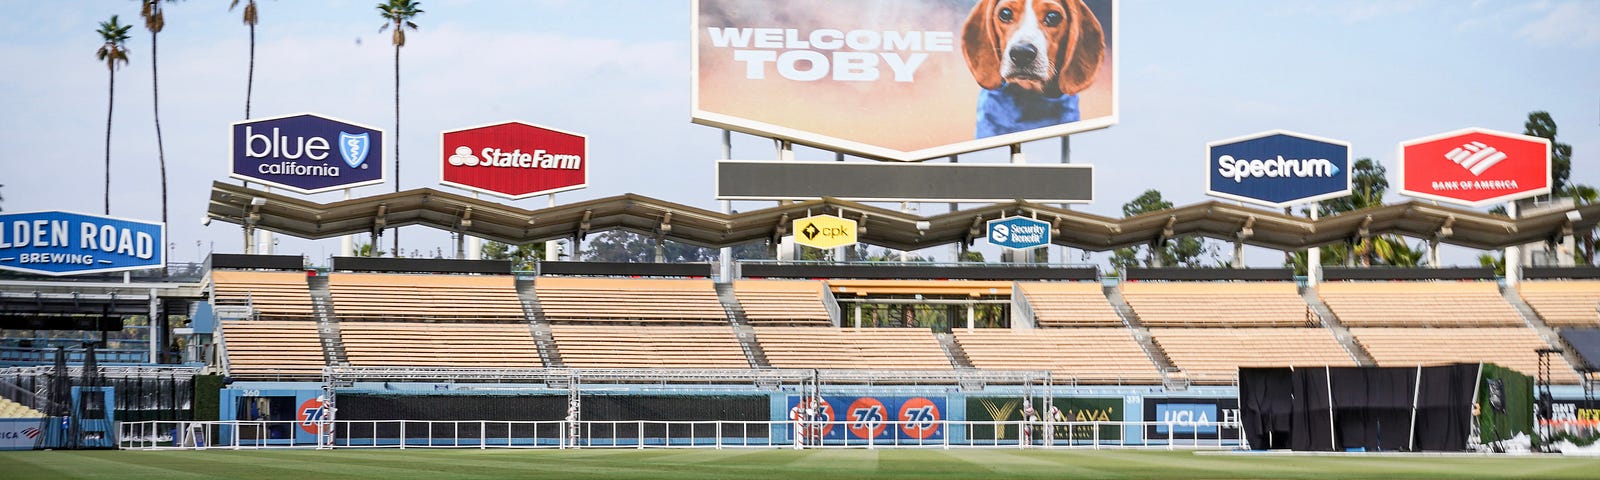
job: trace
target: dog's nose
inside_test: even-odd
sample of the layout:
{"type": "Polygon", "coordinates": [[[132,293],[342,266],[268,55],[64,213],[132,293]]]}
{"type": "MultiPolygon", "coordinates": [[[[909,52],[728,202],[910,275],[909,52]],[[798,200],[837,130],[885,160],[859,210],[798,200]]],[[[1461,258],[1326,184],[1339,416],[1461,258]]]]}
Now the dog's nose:
{"type": "Polygon", "coordinates": [[[1034,46],[1027,44],[1019,44],[1008,49],[1008,55],[1013,64],[1029,64],[1033,62],[1037,55],[1037,50],[1034,46]]]}

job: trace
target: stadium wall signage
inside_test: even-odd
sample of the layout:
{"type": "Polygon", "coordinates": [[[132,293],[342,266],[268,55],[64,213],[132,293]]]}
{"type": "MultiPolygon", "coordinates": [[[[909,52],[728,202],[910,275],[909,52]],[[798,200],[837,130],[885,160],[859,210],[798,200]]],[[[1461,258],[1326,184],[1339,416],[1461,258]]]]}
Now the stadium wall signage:
{"type": "Polygon", "coordinates": [[[382,183],[387,179],[384,164],[384,130],[314,114],[306,113],[233,123],[231,129],[230,151],[232,156],[230,177],[287,189],[304,195],[382,183]]]}
{"type": "Polygon", "coordinates": [[[1233,398],[1146,398],[1144,404],[1144,419],[1149,422],[1161,422],[1146,427],[1146,439],[1164,440],[1169,434],[1178,438],[1189,439],[1217,439],[1220,433],[1229,439],[1238,439],[1238,430],[1220,430],[1214,423],[1238,421],[1239,415],[1238,399],[1233,398]]]}
{"type": "Polygon", "coordinates": [[[1548,139],[1477,128],[1468,128],[1402,142],[1399,147],[1398,163],[1400,194],[1475,208],[1549,193],[1551,189],[1551,145],[1548,139]]]}
{"type": "Polygon", "coordinates": [[[1216,197],[1253,203],[1279,209],[1296,204],[1349,195],[1351,186],[1350,143],[1282,130],[1274,130],[1208,143],[1206,147],[1207,163],[1207,194],[1216,197]]]}
{"type": "Polygon", "coordinates": [[[1117,122],[1117,8],[1115,0],[1070,0],[1040,4],[1032,13],[997,7],[994,0],[883,0],[877,1],[695,0],[692,18],[692,122],[884,160],[917,161],[1104,128],[1117,122]]]}
{"type": "Polygon", "coordinates": [[[59,276],[162,268],[165,263],[165,224],[57,211],[0,214],[0,269],[53,276],[59,276]]]}
{"type": "Polygon", "coordinates": [[[992,244],[1006,249],[1021,250],[1029,249],[1047,245],[1051,243],[1051,225],[1046,222],[1024,217],[1008,217],[987,222],[988,241],[992,244]]]}
{"type": "Polygon", "coordinates": [[[516,121],[441,132],[441,184],[513,199],[518,199],[570,190],[585,188],[588,182],[588,162],[587,139],[582,135],[516,121]]]}
{"type": "Polygon", "coordinates": [[[797,428],[786,428],[785,441],[792,441],[797,430],[811,438],[827,440],[906,440],[942,440],[945,433],[941,422],[946,418],[946,399],[942,397],[861,397],[823,396],[820,403],[813,405],[809,397],[790,395],[786,401],[787,420],[793,422],[796,415],[803,419],[808,407],[814,415],[811,422],[801,421],[797,428]]]}
{"type": "MultiPolygon", "coordinates": [[[[1055,423],[1070,422],[1116,422],[1124,420],[1124,401],[1120,398],[1076,398],[1054,397],[1051,402],[1060,416],[1053,416],[1055,423]]],[[[1013,422],[1023,420],[1026,406],[1020,397],[967,397],[966,420],[978,422],[998,421],[1013,422]]],[[[1056,425],[1054,435],[1055,439],[1088,439],[1097,437],[1103,440],[1121,440],[1123,431],[1119,425],[1078,425],[1074,426],[1056,425]]],[[[1014,440],[1019,439],[1019,432],[1014,424],[995,426],[978,424],[971,427],[971,438],[1014,440]],[[994,428],[1000,428],[1001,432],[995,432],[994,428]]],[[[1042,398],[1034,398],[1031,403],[1040,419],[1033,430],[1034,439],[1042,439],[1043,417],[1053,413],[1046,409],[1042,398]]]]}
{"type": "Polygon", "coordinates": [[[817,215],[792,221],[792,232],[795,243],[801,245],[821,249],[828,249],[853,245],[857,242],[857,221],[830,215],[817,215]]]}

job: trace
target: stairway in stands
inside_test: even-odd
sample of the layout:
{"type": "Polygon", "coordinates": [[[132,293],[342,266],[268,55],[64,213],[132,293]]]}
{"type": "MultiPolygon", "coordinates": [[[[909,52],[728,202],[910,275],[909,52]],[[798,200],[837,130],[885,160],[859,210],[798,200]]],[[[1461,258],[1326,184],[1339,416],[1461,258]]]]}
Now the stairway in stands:
{"type": "Polygon", "coordinates": [[[325,275],[307,276],[308,287],[311,297],[312,309],[318,323],[318,334],[326,365],[339,366],[346,366],[350,365],[344,348],[337,318],[335,314],[329,286],[329,277],[325,275]]]}
{"type": "Polygon", "coordinates": [[[1311,309],[1319,318],[1323,326],[1329,330],[1336,339],[1359,365],[1367,367],[1376,366],[1376,361],[1371,355],[1360,343],[1356,342],[1350,330],[1339,321],[1337,317],[1323,301],[1315,290],[1310,288],[1306,288],[1301,291],[1301,295],[1311,309]]]}
{"type": "Polygon", "coordinates": [[[728,316],[731,325],[750,365],[754,368],[769,368],[770,364],[755,337],[755,332],[748,322],[747,318],[734,293],[732,283],[716,283],[714,286],[719,300],[728,316]]]}
{"type": "Polygon", "coordinates": [[[1186,390],[1189,384],[1189,377],[1175,366],[1169,356],[1156,345],[1148,328],[1144,326],[1116,286],[1105,286],[1102,291],[1127,328],[1131,330],[1136,340],[1151,362],[1156,365],[1158,369],[1162,374],[1164,385],[1171,390],[1186,390]]]}
{"type": "Polygon", "coordinates": [[[954,335],[950,333],[936,333],[935,336],[939,342],[942,349],[953,366],[959,369],[973,369],[977,368],[971,362],[970,358],[966,356],[964,352],[956,341],[954,335]]]}
{"type": "Polygon", "coordinates": [[[1535,330],[1544,342],[1552,348],[1560,349],[1569,366],[1580,366],[1586,364],[1576,351],[1566,347],[1565,342],[1561,340],[1556,330],[1548,325],[1521,297],[1515,287],[1502,286],[1500,290],[1504,299],[1519,313],[1526,325],[1535,330]]]}
{"type": "Polygon", "coordinates": [[[542,364],[548,368],[565,368],[566,366],[562,360],[557,347],[554,341],[550,326],[542,311],[535,293],[535,280],[519,278],[514,281],[529,326],[530,332],[535,342],[542,364]]]}

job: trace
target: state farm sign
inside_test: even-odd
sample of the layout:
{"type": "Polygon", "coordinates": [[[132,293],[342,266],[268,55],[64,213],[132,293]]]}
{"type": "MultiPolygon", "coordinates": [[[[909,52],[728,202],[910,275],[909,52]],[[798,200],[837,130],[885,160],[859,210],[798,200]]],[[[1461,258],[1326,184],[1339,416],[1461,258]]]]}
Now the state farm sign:
{"type": "Polygon", "coordinates": [[[442,132],[441,184],[515,199],[587,187],[587,145],[586,136],[515,121],[442,132]]]}
{"type": "Polygon", "coordinates": [[[1550,142],[1546,139],[1477,128],[1470,128],[1402,142],[1398,156],[1400,193],[1409,196],[1477,207],[1549,193],[1551,189],[1551,171],[1550,142]]]}

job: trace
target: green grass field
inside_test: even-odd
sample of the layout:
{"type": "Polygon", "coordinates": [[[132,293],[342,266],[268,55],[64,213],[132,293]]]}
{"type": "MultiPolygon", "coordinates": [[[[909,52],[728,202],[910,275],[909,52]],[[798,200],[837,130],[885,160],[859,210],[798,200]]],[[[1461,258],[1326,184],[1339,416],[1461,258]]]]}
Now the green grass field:
{"type": "Polygon", "coordinates": [[[1427,457],[1340,457],[1197,455],[1187,451],[1039,450],[970,449],[942,450],[710,450],[402,450],[118,451],[46,451],[0,452],[0,479],[53,478],[180,479],[188,478],[287,479],[441,479],[445,478],[690,479],[727,478],[744,480],[878,478],[988,479],[1000,478],[1600,478],[1600,458],[1431,456],[1427,457]]]}

